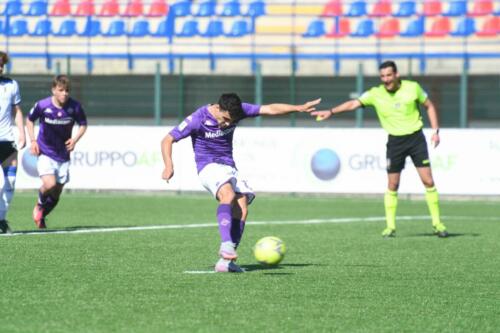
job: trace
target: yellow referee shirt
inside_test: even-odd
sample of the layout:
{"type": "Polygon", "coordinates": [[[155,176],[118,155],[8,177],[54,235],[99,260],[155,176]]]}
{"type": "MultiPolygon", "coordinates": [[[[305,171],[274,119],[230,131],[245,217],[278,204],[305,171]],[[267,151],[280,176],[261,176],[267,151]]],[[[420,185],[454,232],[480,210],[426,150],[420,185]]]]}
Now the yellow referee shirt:
{"type": "Polygon", "coordinates": [[[381,125],[389,134],[396,136],[408,135],[417,131],[423,127],[423,121],[419,110],[418,105],[427,101],[427,94],[416,81],[402,80],[399,89],[394,92],[387,91],[383,84],[373,88],[363,93],[359,100],[363,106],[371,106],[375,108],[378,117],[381,125]]]}

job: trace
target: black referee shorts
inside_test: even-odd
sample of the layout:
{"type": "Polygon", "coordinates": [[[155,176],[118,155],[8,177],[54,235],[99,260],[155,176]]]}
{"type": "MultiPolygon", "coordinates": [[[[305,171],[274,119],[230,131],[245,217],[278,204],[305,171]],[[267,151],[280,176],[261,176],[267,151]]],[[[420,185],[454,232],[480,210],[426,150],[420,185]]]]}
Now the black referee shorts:
{"type": "Polygon", "coordinates": [[[17,152],[17,149],[15,143],[11,141],[3,141],[1,142],[0,143],[0,164],[4,162],[12,153],[17,152]]]}
{"type": "Polygon", "coordinates": [[[408,135],[398,136],[389,135],[388,138],[386,155],[387,159],[387,173],[399,173],[404,169],[406,157],[410,156],[413,162],[416,167],[430,167],[430,162],[426,140],[422,130],[418,131],[408,135]]]}

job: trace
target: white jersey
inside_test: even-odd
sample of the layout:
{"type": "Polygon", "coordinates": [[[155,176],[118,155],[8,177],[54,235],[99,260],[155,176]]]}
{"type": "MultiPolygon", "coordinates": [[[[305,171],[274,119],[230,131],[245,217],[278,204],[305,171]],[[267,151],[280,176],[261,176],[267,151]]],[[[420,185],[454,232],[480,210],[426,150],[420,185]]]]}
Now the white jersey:
{"type": "Polygon", "coordinates": [[[20,104],[21,98],[18,83],[14,80],[4,77],[0,77],[0,141],[16,141],[12,129],[13,123],[12,106],[20,104]]]}

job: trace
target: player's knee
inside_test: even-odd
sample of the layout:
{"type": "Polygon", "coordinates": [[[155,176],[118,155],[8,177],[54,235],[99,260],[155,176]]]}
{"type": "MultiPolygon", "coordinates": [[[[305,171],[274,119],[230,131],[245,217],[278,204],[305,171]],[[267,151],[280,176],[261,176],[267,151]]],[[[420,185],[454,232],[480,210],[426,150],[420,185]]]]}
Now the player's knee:
{"type": "Polygon", "coordinates": [[[235,194],[233,191],[229,191],[225,190],[226,191],[219,191],[218,195],[217,196],[219,200],[220,203],[225,204],[231,204],[235,198],[235,194]]]}

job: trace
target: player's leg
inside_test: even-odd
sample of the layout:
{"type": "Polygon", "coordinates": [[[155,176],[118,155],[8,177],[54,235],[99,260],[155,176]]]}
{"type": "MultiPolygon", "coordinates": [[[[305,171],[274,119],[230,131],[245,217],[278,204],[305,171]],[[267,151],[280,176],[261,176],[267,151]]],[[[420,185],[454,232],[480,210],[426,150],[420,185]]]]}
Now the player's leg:
{"type": "Polygon", "coordinates": [[[431,218],[434,233],[440,237],[447,237],[448,233],[445,226],[441,221],[440,216],[439,200],[439,196],[433,180],[431,168],[429,167],[416,167],[417,171],[425,187],[425,196],[427,204],[431,218]]]}
{"type": "Polygon", "coordinates": [[[3,174],[4,178],[4,184],[2,194],[0,200],[2,200],[5,207],[5,215],[0,217],[0,219],[5,219],[7,213],[11,202],[14,195],[15,186],[17,171],[17,151],[12,153],[10,157],[2,163],[3,174]]]}
{"type": "Polygon", "coordinates": [[[65,185],[57,182],[56,183],[56,184],[52,190],[47,194],[47,197],[45,207],[43,211],[43,217],[45,218],[57,205],[64,186],[65,185]]]}
{"type": "Polygon", "coordinates": [[[236,196],[231,182],[227,182],[220,187],[217,192],[217,198],[219,202],[219,205],[217,209],[217,218],[220,236],[221,236],[221,244],[219,254],[223,259],[233,260],[237,259],[237,254],[235,250],[235,245],[231,237],[232,215],[232,203],[236,196]]]}
{"type": "Polygon", "coordinates": [[[248,211],[247,196],[242,194],[238,193],[233,203],[232,210],[232,216],[231,237],[236,249],[238,247],[242,237],[244,231],[246,219],[248,215],[248,211]]]}
{"type": "Polygon", "coordinates": [[[48,205],[50,196],[52,191],[56,188],[57,183],[55,174],[45,174],[40,176],[42,184],[39,190],[37,202],[35,204],[33,211],[33,219],[35,223],[38,228],[42,229],[46,228],[45,218],[45,211],[48,205]]]}
{"type": "Polygon", "coordinates": [[[398,203],[398,192],[397,192],[399,185],[401,172],[395,173],[388,173],[388,187],[384,196],[384,204],[386,220],[386,228],[382,231],[382,236],[387,237],[394,237],[396,228],[396,215],[398,203]]]}
{"type": "MultiPolygon", "coordinates": [[[[0,200],[0,217],[4,217],[0,220],[0,233],[10,233],[11,231],[10,227],[5,219],[5,217],[7,210],[5,206],[4,200],[0,200]]],[[[3,172],[4,172],[2,168],[0,168],[0,190],[3,197],[4,177],[3,172]]]]}
{"type": "Polygon", "coordinates": [[[434,232],[440,237],[447,237],[448,235],[446,228],[440,219],[439,198],[435,185],[432,174],[426,140],[422,132],[415,133],[410,155],[416,168],[418,174],[425,188],[425,196],[430,215],[431,215],[432,224],[434,232]]]}
{"type": "Polygon", "coordinates": [[[389,136],[386,153],[387,161],[387,165],[388,185],[384,197],[384,205],[386,220],[386,227],[382,233],[382,237],[394,237],[396,229],[396,215],[398,203],[398,192],[400,181],[401,172],[404,168],[407,151],[406,153],[405,137],[399,137],[389,136]]]}
{"type": "Polygon", "coordinates": [[[233,240],[237,247],[241,241],[242,236],[245,228],[245,223],[247,219],[248,213],[248,206],[251,204],[255,197],[255,195],[245,179],[240,176],[239,172],[235,172],[235,182],[234,189],[236,193],[236,198],[233,207],[232,234],[233,240]]]}
{"type": "Polygon", "coordinates": [[[17,168],[17,150],[14,143],[9,141],[10,142],[0,142],[0,154],[1,168],[2,170],[0,176],[0,233],[10,233],[11,230],[6,218],[9,206],[13,196],[14,187],[17,168]]]}

